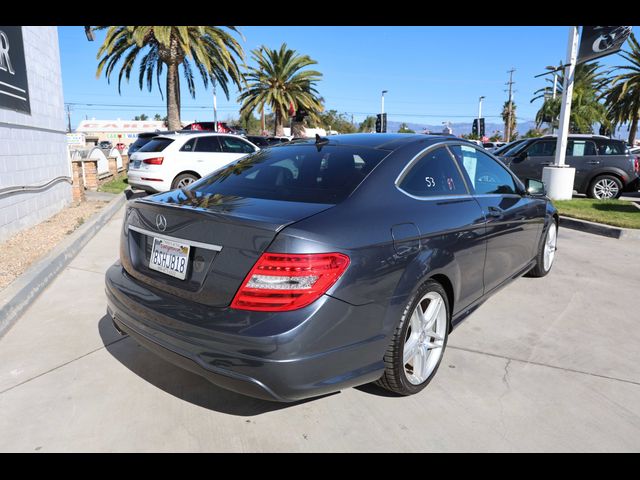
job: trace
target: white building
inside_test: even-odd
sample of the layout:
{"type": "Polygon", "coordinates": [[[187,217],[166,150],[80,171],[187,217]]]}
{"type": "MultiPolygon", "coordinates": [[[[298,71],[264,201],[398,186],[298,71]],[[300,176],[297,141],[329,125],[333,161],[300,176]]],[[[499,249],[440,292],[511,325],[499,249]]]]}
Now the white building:
{"type": "Polygon", "coordinates": [[[71,202],[70,167],[67,155],[64,105],[57,28],[53,26],[27,26],[23,27],[0,27],[0,241],[9,237],[12,233],[40,222],[56,213],[71,202]]]}
{"type": "Polygon", "coordinates": [[[124,143],[127,147],[136,140],[139,133],[145,132],[166,131],[167,128],[163,121],[148,121],[106,120],[82,120],[74,132],[84,134],[87,144],[96,144],[102,141],[110,141],[114,146],[118,143],[124,143]]]}

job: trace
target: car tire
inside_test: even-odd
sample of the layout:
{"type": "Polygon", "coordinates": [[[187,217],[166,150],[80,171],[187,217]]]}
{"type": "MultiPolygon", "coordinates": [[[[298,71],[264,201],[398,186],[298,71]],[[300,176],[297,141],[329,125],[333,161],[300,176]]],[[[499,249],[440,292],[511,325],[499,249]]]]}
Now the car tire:
{"type": "Polygon", "coordinates": [[[184,173],[186,174],[181,174],[176,177],[172,183],[172,189],[183,188],[196,181],[200,178],[192,174],[184,173]]]}
{"type": "Polygon", "coordinates": [[[394,393],[405,396],[416,394],[426,387],[435,375],[437,371],[447,343],[450,323],[450,309],[447,295],[441,284],[433,280],[429,280],[420,287],[417,292],[407,304],[398,325],[395,330],[390,344],[384,356],[385,372],[376,384],[394,393]],[[415,327],[420,323],[415,316],[418,308],[428,314],[428,307],[433,301],[438,302],[432,307],[436,309],[440,305],[435,321],[436,325],[431,330],[426,332],[415,327]],[[412,347],[414,341],[418,342],[420,352],[413,357],[408,356],[411,352],[405,350],[412,347]],[[422,343],[423,341],[439,347],[430,347],[422,343]],[[430,357],[431,354],[437,354],[437,357],[430,357]],[[429,336],[430,332],[437,336],[429,336]],[[426,352],[430,352],[425,359],[426,352]]]}
{"type": "Polygon", "coordinates": [[[592,180],[589,186],[587,193],[588,197],[596,199],[616,199],[620,197],[623,189],[623,185],[620,179],[612,175],[601,175],[592,180]]]}
{"type": "Polygon", "coordinates": [[[540,243],[536,257],[536,265],[525,276],[537,278],[544,277],[550,272],[553,265],[557,248],[557,223],[555,219],[552,219],[540,241],[540,243]]]}

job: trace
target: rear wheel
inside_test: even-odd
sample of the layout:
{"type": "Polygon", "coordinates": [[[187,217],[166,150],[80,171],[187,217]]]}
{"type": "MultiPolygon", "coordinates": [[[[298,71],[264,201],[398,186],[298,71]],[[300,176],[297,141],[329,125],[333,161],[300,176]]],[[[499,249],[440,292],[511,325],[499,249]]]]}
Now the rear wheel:
{"type": "Polygon", "coordinates": [[[616,199],[621,195],[623,187],[622,182],[617,177],[610,175],[602,175],[595,178],[592,182],[587,193],[589,197],[597,199],[616,199]]]}
{"type": "Polygon", "coordinates": [[[198,180],[198,177],[192,174],[184,173],[186,174],[181,174],[177,176],[174,180],[172,184],[172,189],[183,188],[188,186],[198,180]]]}
{"type": "Polygon", "coordinates": [[[402,317],[384,357],[385,371],[382,377],[376,383],[386,389],[401,395],[411,395],[417,393],[427,386],[437,371],[445,349],[448,337],[450,311],[446,293],[441,285],[435,281],[429,279],[418,291],[411,301],[407,304],[402,317]]]}

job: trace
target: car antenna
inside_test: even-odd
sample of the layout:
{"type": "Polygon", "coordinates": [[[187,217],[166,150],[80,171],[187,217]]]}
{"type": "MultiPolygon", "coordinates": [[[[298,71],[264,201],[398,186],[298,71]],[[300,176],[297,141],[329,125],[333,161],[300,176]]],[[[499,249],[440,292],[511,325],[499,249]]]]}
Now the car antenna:
{"type": "Polygon", "coordinates": [[[315,137],[316,137],[315,143],[318,150],[319,151],[321,150],[322,146],[323,146],[329,143],[329,139],[325,137],[320,137],[320,135],[316,133],[315,137]]]}

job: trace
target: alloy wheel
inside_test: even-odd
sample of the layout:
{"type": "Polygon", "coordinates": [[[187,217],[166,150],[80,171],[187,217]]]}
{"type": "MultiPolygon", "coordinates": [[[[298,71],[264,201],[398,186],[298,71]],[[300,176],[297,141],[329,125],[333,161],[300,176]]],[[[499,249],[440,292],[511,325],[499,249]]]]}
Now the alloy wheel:
{"type": "Polygon", "coordinates": [[[442,355],[445,340],[447,325],[447,315],[445,301],[438,292],[428,292],[417,304],[410,318],[410,324],[408,328],[403,351],[403,358],[404,372],[407,379],[412,385],[418,385],[426,381],[431,375],[437,366],[442,355]]]}
{"type": "Polygon", "coordinates": [[[555,257],[555,253],[557,248],[557,230],[555,222],[552,222],[547,233],[544,249],[543,260],[545,273],[551,268],[555,257]]]}
{"type": "Polygon", "coordinates": [[[594,196],[599,199],[607,199],[616,198],[619,192],[619,188],[615,181],[607,178],[604,178],[597,181],[594,185],[594,196]]]}

